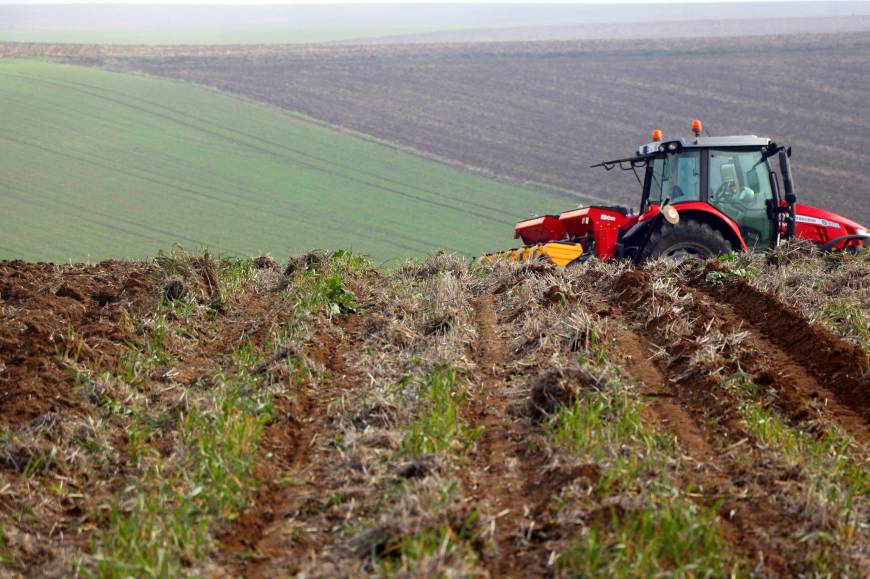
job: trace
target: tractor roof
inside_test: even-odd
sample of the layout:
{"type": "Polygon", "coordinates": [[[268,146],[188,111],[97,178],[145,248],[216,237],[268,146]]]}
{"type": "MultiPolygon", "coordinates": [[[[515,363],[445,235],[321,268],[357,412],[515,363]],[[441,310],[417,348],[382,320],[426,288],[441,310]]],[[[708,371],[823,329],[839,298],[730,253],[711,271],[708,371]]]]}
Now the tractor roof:
{"type": "Polygon", "coordinates": [[[738,136],[708,137],[696,137],[676,139],[668,141],[658,142],[654,141],[638,148],[637,155],[640,157],[648,156],[662,150],[662,146],[666,148],[669,143],[679,143],[681,149],[704,148],[761,147],[768,146],[771,142],[769,138],[752,135],[740,135],[738,136]]]}
{"type": "Polygon", "coordinates": [[[676,139],[665,141],[654,141],[639,147],[634,157],[605,161],[591,166],[594,167],[603,167],[608,170],[616,166],[628,170],[641,164],[645,164],[654,154],[669,151],[691,149],[716,148],[760,148],[769,146],[773,143],[769,138],[752,135],[740,135],[736,136],[708,137],[695,137],[676,139]]]}

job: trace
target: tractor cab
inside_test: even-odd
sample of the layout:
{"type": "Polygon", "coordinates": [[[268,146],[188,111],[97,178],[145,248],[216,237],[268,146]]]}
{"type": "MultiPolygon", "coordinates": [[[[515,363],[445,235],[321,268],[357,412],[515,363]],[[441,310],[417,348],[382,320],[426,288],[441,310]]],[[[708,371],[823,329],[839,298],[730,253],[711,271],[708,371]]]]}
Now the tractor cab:
{"type": "Polygon", "coordinates": [[[692,122],[693,137],[665,141],[660,130],[652,131],[652,142],[638,148],[635,157],[597,164],[609,170],[617,166],[625,170],[643,171],[643,188],[638,219],[621,232],[613,255],[642,261],[655,257],[695,256],[704,258],[731,250],[749,251],[770,249],[784,239],[797,237],[816,242],[826,250],[839,249],[856,250],[868,242],[867,229],[853,221],[820,209],[797,203],[790,165],[791,148],[782,147],[770,139],[752,135],[719,137],[701,136],[703,128],[699,119],[692,122]]]}
{"type": "MultiPolygon", "coordinates": [[[[728,224],[731,231],[724,231],[726,238],[746,249],[765,249],[776,245],[787,216],[787,204],[779,188],[779,179],[771,161],[779,149],[774,142],[754,136],[741,136],[716,138],[699,136],[693,139],[684,139],[664,143],[654,142],[638,149],[646,167],[640,211],[643,215],[653,208],[669,204],[677,209],[708,211],[710,215],[709,222],[719,218],[728,224]]],[[[780,175],[784,167],[778,167],[780,175]]]]}

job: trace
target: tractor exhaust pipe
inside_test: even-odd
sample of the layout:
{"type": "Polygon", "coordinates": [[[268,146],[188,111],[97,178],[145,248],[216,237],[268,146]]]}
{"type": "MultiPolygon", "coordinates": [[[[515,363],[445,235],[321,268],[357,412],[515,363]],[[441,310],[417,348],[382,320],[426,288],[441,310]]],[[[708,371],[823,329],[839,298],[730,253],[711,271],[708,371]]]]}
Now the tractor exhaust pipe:
{"type": "Polygon", "coordinates": [[[788,207],[789,216],[787,222],[786,236],[789,240],[795,236],[796,218],[796,206],[797,197],[794,190],[789,160],[790,149],[788,150],[781,148],[778,153],[780,168],[782,174],[785,196],[785,201],[788,207]]]}

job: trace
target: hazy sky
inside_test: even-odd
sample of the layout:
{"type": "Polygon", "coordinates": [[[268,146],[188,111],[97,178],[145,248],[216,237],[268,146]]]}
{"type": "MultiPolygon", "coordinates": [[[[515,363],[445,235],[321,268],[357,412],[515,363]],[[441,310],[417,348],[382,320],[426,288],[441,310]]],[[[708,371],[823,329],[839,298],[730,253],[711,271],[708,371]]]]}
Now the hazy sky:
{"type": "MultiPolygon", "coordinates": [[[[620,3],[637,4],[662,3],[747,2],[778,2],[795,1],[793,0],[385,0],[248,0],[90,0],[0,0],[0,4],[135,4],[177,4],[181,5],[202,4],[268,5],[317,4],[329,5],[334,4],[485,4],[607,4],[620,3]]],[[[818,1],[838,1],[836,0],[814,0],[818,1]]]]}

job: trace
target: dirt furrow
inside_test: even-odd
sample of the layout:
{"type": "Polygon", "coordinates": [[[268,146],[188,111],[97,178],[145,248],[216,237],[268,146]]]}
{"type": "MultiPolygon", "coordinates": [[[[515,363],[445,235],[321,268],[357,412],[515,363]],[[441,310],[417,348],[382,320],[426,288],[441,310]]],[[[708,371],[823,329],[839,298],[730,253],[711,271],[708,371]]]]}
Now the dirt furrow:
{"type": "Polygon", "coordinates": [[[637,380],[641,387],[641,394],[648,398],[647,408],[652,412],[655,422],[675,434],[692,459],[699,461],[706,461],[715,458],[715,451],[701,427],[684,406],[679,403],[679,398],[672,384],[651,360],[654,354],[651,344],[642,336],[625,329],[624,321],[611,318],[615,323],[612,332],[622,364],[631,376],[637,380]]]}
{"type": "Polygon", "coordinates": [[[485,295],[473,304],[479,336],[474,353],[475,361],[480,369],[481,387],[467,410],[467,418],[476,426],[485,428],[477,443],[476,452],[469,458],[473,469],[464,472],[465,492],[495,518],[493,541],[497,549],[495,553],[485,555],[484,564],[493,577],[540,576],[546,573],[550,553],[533,539],[534,531],[540,530],[540,521],[554,492],[553,481],[545,471],[547,456],[529,446],[531,427],[527,417],[516,415],[517,397],[504,382],[505,346],[499,333],[499,323],[491,295],[485,295]]]}
{"type": "Polygon", "coordinates": [[[761,381],[770,383],[780,391],[789,415],[799,417],[809,411],[817,411],[837,422],[856,439],[865,443],[870,442],[870,369],[866,355],[860,347],[850,344],[824,328],[812,324],[795,309],[741,281],[730,287],[715,289],[697,280],[692,286],[703,296],[698,301],[725,326],[745,329],[751,332],[754,355],[750,355],[750,364],[761,381]]]}
{"type": "Polygon", "coordinates": [[[308,525],[300,532],[288,531],[288,521],[299,516],[309,503],[323,498],[330,489],[324,471],[329,463],[316,455],[324,450],[318,446],[320,441],[329,440],[333,417],[329,407],[342,391],[355,385],[345,368],[344,356],[354,349],[359,336],[356,315],[338,320],[342,338],[337,338],[328,328],[316,334],[305,356],[328,370],[330,378],[315,383],[307,383],[295,396],[291,394],[276,399],[273,420],[264,433],[255,467],[256,478],[262,482],[255,495],[252,507],[245,511],[223,535],[222,542],[229,566],[244,577],[266,577],[291,575],[297,572],[306,559],[332,541],[330,530],[308,525]]]}
{"type": "Polygon", "coordinates": [[[640,382],[643,393],[650,397],[647,404],[656,422],[674,433],[688,456],[697,466],[691,477],[701,485],[702,502],[711,505],[720,503],[719,511],[726,536],[747,559],[778,575],[787,574],[796,559],[790,539],[796,524],[787,514],[766,499],[764,491],[751,483],[744,467],[735,461],[730,451],[747,439],[748,435],[740,424],[735,401],[722,391],[713,375],[719,368],[694,368],[689,359],[695,347],[684,339],[665,335],[666,319],[648,326],[643,321],[633,321],[620,313],[620,308],[647,308],[652,303],[647,272],[634,270],[624,274],[615,286],[622,291],[608,295],[612,307],[608,313],[621,363],[632,376],[640,382]]]}

